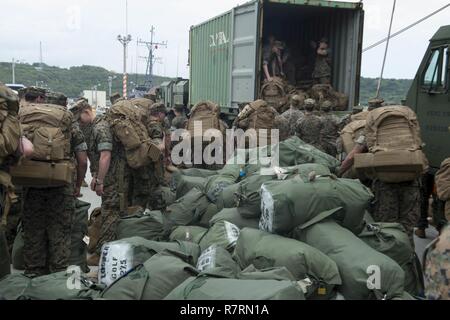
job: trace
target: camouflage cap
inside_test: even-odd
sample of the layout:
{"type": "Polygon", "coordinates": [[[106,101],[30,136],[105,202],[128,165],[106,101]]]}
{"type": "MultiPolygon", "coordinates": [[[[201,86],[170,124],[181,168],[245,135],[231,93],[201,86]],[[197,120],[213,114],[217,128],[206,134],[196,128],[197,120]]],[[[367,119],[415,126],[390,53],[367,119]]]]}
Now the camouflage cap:
{"type": "Polygon", "coordinates": [[[353,106],[352,110],[355,111],[363,111],[364,109],[364,107],[359,105],[355,106],[353,106]]]}
{"type": "Polygon", "coordinates": [[[154,100],[156,97],[156,95],[152,93],[146,93],[142,96],[147,99],[154,100]]]}
{"type": "Polygon", "coordinates": [[[87,109],[93,109],[85,99],[79,99],[72,107],[70,110],[73,114],[74,116],[74,120],[78,120],[82,112],[87,109]]]}
{"type": "Polygon", "coordinates": [[[293,95],[291,99],[291,100],[295,101],[300,102],[302,101],[301,97],[298,95],[293,95]]]}
{"type": "Polygon", "coordinates": [[[33,86],[29,86],[31,87],[24,88],[20,90],[20,95],[23,96],[27,97],[31,99],[35,99],[39,97],[39,96],[44,97],[45,97],[47,93],[46,89],[39,87],[33,86]]]}
{"type": "Polygon", "coordinates": [[[369,108],[377,108],[382,106],[382,105],[385,101],[383,99],[379,98],[373,98],[369,100],[368,103],[369,108]]]}
{"type": "Polygon", "coordinates": [[[167,113],[167,110],[164,104],[162,103],[154,103],[150,108],[150,113],[154,114],[157,113],[161,112],[163,113],[167,113]]]}
{"type": "Polygon", "coordinates": [[[330,100],[326,100],[322,102],[321,107],[321,108],[326,110],[331,109],[333,105],[331,101],[330,100]]]}
{"type": "Polygon", "coordinates": [[[120,98],[121,98],[121,97],[120,93],[116,92],[114,93],[110,96],[110,100],[113,105],[114,103],[114,102],[120,98]]]}
{"type": "Polygon", "coordinates": [[[313,107],[316,103],[317,102],[313,99],[309,98],[304,101],[305,106],[308,105],[313,105],[313,107]]]}
{"type": "Polygon", "coordinates": [[[46,96],[46,103],[59,105],[63,106],[67,106],[67,95],[66,97],[63,93],[57,92],[49,92],[46,96]]]}

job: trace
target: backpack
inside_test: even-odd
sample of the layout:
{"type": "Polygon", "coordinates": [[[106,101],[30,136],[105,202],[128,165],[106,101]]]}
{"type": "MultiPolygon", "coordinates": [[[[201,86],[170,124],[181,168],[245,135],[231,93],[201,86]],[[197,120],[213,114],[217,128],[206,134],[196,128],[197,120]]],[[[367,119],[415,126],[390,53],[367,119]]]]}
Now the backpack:
{"type": "Polygon", "coordinates": [[[278,114],[276,110],[265,101],[263,100],[256,100],[245,107],[243,111],[239,115],[239,120],[238,124],[246,130],[251,129],[257,130],[256,131],[258,139],[258,146],[262,146],[267,144],[271,145],[271,129],[275,129],[275,118],[278,114]],[[267,129],[265,138],[266,144],[263,144],[264,140],[260,129],[267,129]]]}
{"type": "Polygon", "coordinates": [[[14,92],[7,87],[0,84],[0,121],[2,141],[0,145],[0,156],[1,162],[8,156],[14,153],[17,149],[19,145],[20,133],[20,127],[19,122],[17,118],[18,106],[19,106],[18,97],[14,93],[14,92]]]}
{"type": "Polygon", "coordinates": [[[128,100],[120,100],[111,107],[108,112],[106,118],[114,134],[125,148],[126,159],[129,166],[134,169],[137,169],[150,164],[152,162],[158,162],[161,158],[161,152],[157,146],[153,143],[152,143],[147,130],[143,122],[143,113],[141,109],[128,100]]]}
{"type": "Polygon", "coordinates": [[[198,103],[191,109],[190,113],[190,117],[188,121],[186,127],[189,132],[191,137],[196,136],[195,127],[195,121],[201,121],[202,125],[202,129],[201,133],[202,137],[208,129],[218,129],[223,133],[225,129],[219,118],[220,114],[220,109],[218,105],[210,101],[203,101],[198,103]]]}
{"type": "Polygon", "coordinates": [[[365,174],[371,178],[377,178],[381,181],[388,183],[394,183],[411,181],[419,177],[424,171],[428,165],[427,160],[422,151],[422,142],[420,134],[420,129],[416,114],[410,108],[403,106],[390,106],[374,109],[368,114],[365,128],[367,144],[370,153],[355,155],[355,169],[365,174]]]}
{"type": "Polygon", "coordinates": [[[272,77],[272,81],[268,81],[263,84],[261,88],[261,99],[267,102],[268,105],[272,107],[277,111],[281,111],[284,105],[288,103],[288,99],[285,88],[286,87],[285,83],[282,78],[276,77],[272,77]]]}
{"type": "Polygon", "coordinates": [[[443,161],[440,168],[438,171],[435,176],[435,179],[437,194],[440,200],[446,201],[450,201],[450,158],[449,158],[443,161]]]}
{"type": "Polygon", "coordinates": [[[352,151],[355,145],[355,141],[364,133],[366,122],[365,120],[357,120],[351,122],[343,128],[340,135],[342,140],[343,146],[344,151],[348,154],[352,151]]]}
{"type": "Polygon", "coordinates": [[[73,116],[66,108],[58,105],[48,104],[30,104],[25,107],[21,108],[19,112],[19,119],[23,133],[33,144],[34,150],[30,160],[24,160],[16,166],[11,169],[11,174],[13,178],[13,183],[24,186],[46,187],[63,186],[72,183],[74,166],[72,162],[71,149],[71,132],[73,116]]]}

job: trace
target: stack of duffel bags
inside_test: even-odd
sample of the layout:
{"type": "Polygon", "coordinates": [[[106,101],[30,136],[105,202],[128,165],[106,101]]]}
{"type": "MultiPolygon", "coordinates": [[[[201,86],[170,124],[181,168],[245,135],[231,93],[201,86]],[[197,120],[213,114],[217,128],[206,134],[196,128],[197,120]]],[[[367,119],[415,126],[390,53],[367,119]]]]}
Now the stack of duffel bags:
{"type": "MultiPolygon", "coordinates": [[[[399,224],[374,223],[366,211],[373,198],[372,192],[357,180],[340,179],[335,176],[340,162],[294,137],[277,144],[276,148],[267,147],[239,152],[220,170],[184,169],[173,174],[172,187],[177,199],[163,211],[143,210],[121,220],[117,229],[117,240],[103,245],[96,285],[78,275],[83,285],[71,296],[61,292],[61,298],[76,299],[118,299],[149,300],[158,299],[205,300],[331,299],[410,299],[420,291],[420,276],[413,250],[406,235],[399,224]],[[253,161],[255,150],[265,155],[267,159],[279,157],[278,167],[268,167],[267,161],[253,161]]],[[[48,276],[29,280],[17,274],[0,280],[0,295],[6,298],[51,299],[55,296],[33,294],[19,288],[30,288],[30,282],[42,283],[52,281],[49,286],[58,286],[59,282],[48,276]],[[12,285],[19,289],[11,291],[12,285]]],[[[69,275],[60,274],[61,279],[69,275]]]]}

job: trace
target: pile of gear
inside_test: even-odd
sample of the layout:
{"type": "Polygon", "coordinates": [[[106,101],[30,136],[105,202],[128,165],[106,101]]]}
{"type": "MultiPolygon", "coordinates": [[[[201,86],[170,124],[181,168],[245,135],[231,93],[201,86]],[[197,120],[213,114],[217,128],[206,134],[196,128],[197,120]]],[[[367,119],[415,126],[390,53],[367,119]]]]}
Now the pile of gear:
{"type": "MultiPolygon", "coordinates": [[[[31,279],[21,274],[12,274],[0,280],[0,296],[9,299],[132,299],[136,300],[165,299],[193,300],[198,299],[234,299],[253,300],[282,299],[298,300],[313,299],[410,299],[423,290],[419,263],[408,238],[401,225],[393,223],[374,222],[367,210],[373,198],[371,191],[357,180],[337,178],[340,162],[296,137],[292,137],[277,144],[237,151],[222,169],[216,171],[194,168],[174,172],[171,187],[175,196],[162,211],[130,210],[130,215],[121,218],[116,233],[117,240],[105,244],[102,249],[97,280],[93,281],[74,269],[31,279]],[[276,167],[270,164],[272,159],[279,159],[276,167]],[[79,284],[69,289],[67,283],[79,284]]],[[[92,214],[88,234],[93,237],[95,218],[92,214]]],[[[86,212],[89,206],[79,202],[79,212],[86,212]]],[[[85,252],[82,243],[77,241],[81,258],[85,252]]],[[[77,235],[78,240],[82,239],[84,230],[77,235]]],[[[15,261],[20,248],[15,248],[15,261]]],[[[85,267],[73,259],[73,264],[85,267]]]]}
{"type": "Polygon", "coordinates": [[[323,104],[326,100],[331,102],[333,111],[344,111],[349,109],[349,99],[347,95],[337,91],[330,84],[316,84],[309,87],[297,88],[287,83],[287,81],[279,77],[274,77],[269,81],[265,80],[262,85],[260,91],[260,97],[276,110],[281,113],[287,110],[292,97],[296,95],[300,97],[300,106],[303,106],[305,100],[309,98],[316,100],[319,106],[323,104]]]}

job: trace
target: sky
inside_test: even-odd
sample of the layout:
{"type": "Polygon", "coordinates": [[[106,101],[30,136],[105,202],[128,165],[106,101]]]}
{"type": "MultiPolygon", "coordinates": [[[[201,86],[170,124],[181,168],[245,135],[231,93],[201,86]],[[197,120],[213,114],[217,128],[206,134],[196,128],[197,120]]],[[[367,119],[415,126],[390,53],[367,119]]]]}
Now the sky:
{"type": "MultiPolygon", "coordinates": [[[[128,25],[125,21],[126,0],[2,0],[2,17],[0,21],[0,61],[9,61],[13,59],[30,63],[39,62],[39,42],[42,42],[43,62],[49,65],[63,67],[86,65],[100,66],[121,73],[123,66],[123,48],[117,39],[117,35],[131,34],[132,40],[129,46],[127,63],[129,72],[145,73],[145,60],[140,57],[148,55],[146,46],[137,46],[136,39],[150,40],[150,27],[155,25],[155,41],[167,41],[167,47],[158,47],[155,54],[160,58],[154,70],[158,75],[187,77],[189,72],[187,65],[189,44],[189,27],[221,14],[239,4],[243,4],[247,0],[128,0],[128,25]]],[[[386,63],[385,78],[414,78],[418,66],[422,59],[429,40],[441,25],[450,24],[450,7],[437,15],[392,40],[386,63]]],[[[365,15],[364,48],[387,36],[393,0],[364,0],[365,15]]],[[[449,0],[397,0],[397,7],[393,25],[394,32],[410,24],[450,2],[449,0]]],[[[368,77],[379,77],[385,47],[382,45],[363,54],[362,67],[362,75],[368,77]]]]}

